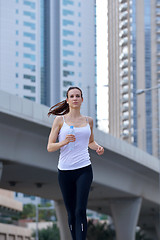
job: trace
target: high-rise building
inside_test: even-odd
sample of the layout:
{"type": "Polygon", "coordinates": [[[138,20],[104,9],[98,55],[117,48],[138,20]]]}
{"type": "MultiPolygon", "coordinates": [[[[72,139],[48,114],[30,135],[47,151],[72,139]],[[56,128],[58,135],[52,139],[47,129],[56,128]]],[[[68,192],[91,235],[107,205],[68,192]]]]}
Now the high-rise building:
{"type": "Polygon", "coordinates": [[[0,89],[37,102],[50,106],[65,98],[67,90],[69,86],[78,86],[83,89],[84,97],[84,102],[82,108],[83,114],[90,115],[95,119],[96,113],[96,93],[95,86],[96,82],[95,73],[95,0],[89,0],[84,1],[78,0],[20,0],[1,0],[0,5],[0,89]]]}
{"type": "Polygon", "coordinates": [[[51,200],[41,198],[36,196],[32,196],[30,195],[17,192],[15,193],[14,194],[14,199],[20,202],[25,205],[26,204],[32,204],[36,205],[40,204],[45,205],[47,203],[51,203],[49,204],[53,205],[53,201],[51,200]]]}
{"type": "Polygon", "coordinates": [[[48,0],[46,5],[45,5],[48,18],[46,22],[46,37],[47,46],[50,46],[50,51],[46,51],[47,56],[46,57],[47,61],[46,70],[47,75],[46,79],[50,79],[50,88],[48,91],[50,104],[52,105],[66,98],[66,92],[69,86],[78,86],[82,89],[84,96],[84,102],[82,105],[82,110],[83,114],[90,115],[95,119],[96,115],[96,91],[95,86],[96,82],[95,73],[95,6],[95,0],[86,0],[85,2],[80,0],[56,0],[54,1],[48,0]]]}
{"type": "Polygon", "coordinates": [[[31,0],[33,1],[25,0],[12,0],[14,1],[6,0],[2,0],[0,3],[0,89],[37,102],[39,103],[43,102],[41,91],[41,81],[43,84],[44,78],[43,70],[44,68],[43,25],[42,25],[44,16],[43,13],[43,0],[31,0]]]}
{"type": "Polygon", "coordinates": [[[158,91],[154,90],[146,91],[145,94],[137,95],[137,90],[142,89],[151,88],[158,85],[160,79],[159,68],[159,57],[160,45],[159,41],[160,27],[159,21],[160,17],[160,0],[122,0],[116,1],[108,0],[108,20],[109,36],[108,40],[109,62],[109,132],[116,137],[120,138],[134,144],[149,153],[158,157],[160,153],[159,140],[159,120],[158,91]]]}

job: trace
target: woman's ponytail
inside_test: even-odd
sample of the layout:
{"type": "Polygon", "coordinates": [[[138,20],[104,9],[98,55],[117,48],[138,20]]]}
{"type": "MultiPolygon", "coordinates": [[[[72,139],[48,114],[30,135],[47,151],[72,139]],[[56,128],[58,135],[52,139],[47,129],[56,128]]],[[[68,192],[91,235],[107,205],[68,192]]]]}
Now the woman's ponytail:
{"type": "Polygon", "coordinates": [[[60,102],[53,106],[49,109],[48,116],[52,115],[50,114],[57,115],[64,115],[68,113],[69,111],[69,105],[66,100],[64,100],[60,102]]]}

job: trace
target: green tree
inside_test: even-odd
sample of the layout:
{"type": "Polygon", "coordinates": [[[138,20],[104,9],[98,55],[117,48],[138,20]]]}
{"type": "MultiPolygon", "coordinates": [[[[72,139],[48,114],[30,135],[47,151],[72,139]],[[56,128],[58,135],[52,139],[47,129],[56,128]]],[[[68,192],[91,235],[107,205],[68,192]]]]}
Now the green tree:
{"type": "Polygon", "coordinates": [[[23,210],[20,214],[20,218],[23,219],[29,219],[27,218],[35,219],[36,211],[35,205],[31,204],[27,204],[23,205],[23,210]]]}
{"type": "MultiPolygon", "coordinates": [[[[51,221],[51,218],[53,221],[53,217],[56,221],[56,214],[55,209],[41,209],[41,207],[46,207],[48,208],[52,206],[50,205],[52,204],[48,203],[44,205],[40,205],[39,203],[38,208],[39,206],[38,215],[39,215],[38,218],[39,221],[51,221]]],[[[36,214],[36,206],[33,204],[25,204],[23,207],[23,211],[20,213],[19,218],[24,219],[30,219],[35,220],[36,214]]]]}
{"type": "MultiPolygon", "coordinates": [[[[88,223],[87,240],[115,240],[116,238],[115,230],[109,225],[106,224],[108,223],[103,223],[103,224],[97,221],[95,223],[95,220],[90,220],[88,223]]],[[[136,234],[136,240],[152,240],[145,235],[142,230],[139,230],[136,234]]]]}
{"type": "Polygon", "coordinates": [[[56,214],[55,209],[50,209],[48,208],[52,206],[51,205],[50,203],[46,203],[45,206],[43,205],[38,205],[39,209],[39,220],[42,221],[42,220],[47,221],[51,221],[51,219],[53,220],[52,217],[53,219],[53,216],[55,221],[57,218],[56,219],[56,214]],[[40,209],[41,207],[43,207],[41,208],[46,207],[49,209],[40,209]]]}
{"type": "Polygon", "coordinates": [[[93,220],[89,220],[88,223],[87,240],[101,240],[99,239],[104,240],[114,240],[115,238],[115,231],[110,227],[112,226],[107,226],[107,223],[103,223],[103,224],[99,222],[94,223],[96,222],[93,220]]]}
{"type": "MultiPolygon", "coordinates": [[[[39,233],[39,240],[60,240],[60,236],[59,229],[57,226],[57,224],[53,224],[53,226],[51,227],[49,227],[46,229],[39,230],[38,235],[39,233]]],[[[34,232],[33,237],[35,237],[35,233],[34,232]]]]}

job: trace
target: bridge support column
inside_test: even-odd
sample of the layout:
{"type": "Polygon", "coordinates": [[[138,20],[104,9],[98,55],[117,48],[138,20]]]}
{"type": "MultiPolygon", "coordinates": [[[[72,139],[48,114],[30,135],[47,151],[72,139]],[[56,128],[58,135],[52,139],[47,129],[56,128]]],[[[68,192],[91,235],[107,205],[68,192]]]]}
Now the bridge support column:
{"type": "Polygon", "coordinates": [[[112,215],[114,222],[116,233],[116,239],[119,240],[135,240],[135,235],[138,218],[141,206],[142,200],[141,198],[127,199],[126,199],[122,198],[124,199],[113,200],[115,201],[111,202],[111,207],[112,215]]]}
{"type": "Polygon", "coordinates": [[[4,163],[0,162],[0,180],[1,180],[3,168],[3,164],[4,163]]]}
{"type": "Polygon", "coordinates": [[[72,239],[71,236],[68,225],[68,220],[66,210],[63,202],[61,201],[55,201],[55,207],[56,213],[58,220],[58,224],[60,231],[60,239],[63,240],[70,240],[72,239]]]}
{"type": "Polygon", "coordinates": [[[158,217],[158,220],[156,222],[156,229],[157,239],[160,240],[160,217],[158,217]]]}

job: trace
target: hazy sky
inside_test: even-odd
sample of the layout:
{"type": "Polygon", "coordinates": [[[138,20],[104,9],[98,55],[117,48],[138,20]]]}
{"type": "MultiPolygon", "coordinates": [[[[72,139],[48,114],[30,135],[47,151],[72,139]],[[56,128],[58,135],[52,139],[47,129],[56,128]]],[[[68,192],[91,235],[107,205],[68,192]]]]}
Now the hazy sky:
{"type": "Polygon", "coordinates": [[[97,8],[96,12],[97,16],[97,86],[98,84],[97,91],[98,89],[97,96],[97,116],[99,120],[98,122],[99,124],[99,128],[103,130],[108,131],[108,87],[105,85],[108,85],[108,52],[107,54],[108,38],[107,11],[108,6],[106,0],[97,0],[96,2],[97,8]]]}

